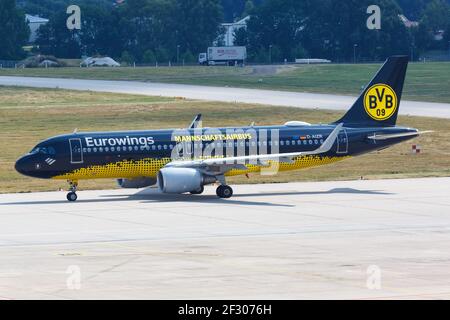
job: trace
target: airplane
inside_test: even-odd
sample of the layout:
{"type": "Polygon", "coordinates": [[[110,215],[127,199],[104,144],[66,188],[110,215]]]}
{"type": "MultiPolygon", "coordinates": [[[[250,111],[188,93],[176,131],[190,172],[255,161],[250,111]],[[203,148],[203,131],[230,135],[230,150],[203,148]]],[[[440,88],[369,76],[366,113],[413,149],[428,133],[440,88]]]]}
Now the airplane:
{"type": "Polygon", "coordinates": [[[290,121],[280,126],[253,126],[234,128],[202,128],[201,115],[197,116],[188,128],[180,129],[117,132],[81,132],[53,137],[39,143],[27,154],[16,161],[15,168],[21,174],[35,178],[67,180],[69,184],[68,201],[77,201],[78,181],[86,179],[114,178],[122,188],[142,188],[157,185],[162,192],[175,194],[190,193],[194,195],[203,193],[205,185],[218,183],[216,193],[219,198],[231,198],[234,190],[225,182],[228,176],[254,174],[274,167],[274,172],[295,170],[328,164],[386,148],[416,137],[423,133],[416,129],[396,126],[397,117],[408,63],[408,56],[393,56],[389,57],[352,106],[342,118],[332,123],[314,125],[299,121],[290,121]]]}

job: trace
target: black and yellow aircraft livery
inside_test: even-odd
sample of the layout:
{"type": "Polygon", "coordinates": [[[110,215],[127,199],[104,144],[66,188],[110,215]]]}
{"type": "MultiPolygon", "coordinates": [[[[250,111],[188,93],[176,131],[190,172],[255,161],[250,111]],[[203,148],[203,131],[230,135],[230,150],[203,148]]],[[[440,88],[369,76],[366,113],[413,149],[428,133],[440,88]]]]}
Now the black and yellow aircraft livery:
{"type": "Polygon", "coordinates": [[[16,162],[16,170],[25,175],[38,178],[68,180],[71,189],[67,196],[68,201],[76,201],[78,181],[84,179],[115,178],[122,188],[141,188],[157,184],[162,192],[201,194],[205,185],[218,182],[217,195],[222,198],[230,198],[234,191],[226,183],[226,177],[262,171],[271,168],[281,171],[293,170],[328,164],[362,154],[382,149],[415,137],[420,134],[416,129],[397,127],[396,122],[408,61],[406,56],[393,56],[388,59],[351,108],[340,120],[327,125],[315,125],[294,121],[278,126],[230,128],[199,128],[199,115],[188,129],[144,131],[79,133],[54,137],[40,143],[29,153],[16,162]]]}

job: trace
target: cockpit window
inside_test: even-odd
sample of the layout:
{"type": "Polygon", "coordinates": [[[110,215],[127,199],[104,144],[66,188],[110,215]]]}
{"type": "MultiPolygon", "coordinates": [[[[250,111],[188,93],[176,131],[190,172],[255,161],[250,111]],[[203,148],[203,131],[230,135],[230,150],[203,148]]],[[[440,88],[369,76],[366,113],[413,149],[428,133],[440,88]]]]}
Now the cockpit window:
{"type": "Polygon", "coordinates": [[[56,153],[55,149],[52,147],[48,147],[47,150],[49,155],[55,155],[56,153]]]}
{"type": "Polygon", "coordinates": [[[48,155],[55,155],[56,153],[55,149],[52,147],[36,147],[29,153],[32,154],[36,154],[38,153],[48,155]]]}

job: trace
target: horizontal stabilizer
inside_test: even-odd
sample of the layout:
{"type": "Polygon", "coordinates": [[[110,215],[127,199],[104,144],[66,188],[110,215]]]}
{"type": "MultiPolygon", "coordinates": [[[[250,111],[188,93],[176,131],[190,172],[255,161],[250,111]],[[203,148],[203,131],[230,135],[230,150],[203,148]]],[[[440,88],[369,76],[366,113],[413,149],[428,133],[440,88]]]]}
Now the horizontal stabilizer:
{"type": "Polygon", "coordinates": [[[434,132],[432,131],[423,131],[421,132],[418,131],[414,132],[403,133],[389,134],[375,134],[371,136],[368,136],[368,139],[377,140],[386,140],[390,139],[406,137],[413,136],[418,136],[424,134],[434,132]]]}

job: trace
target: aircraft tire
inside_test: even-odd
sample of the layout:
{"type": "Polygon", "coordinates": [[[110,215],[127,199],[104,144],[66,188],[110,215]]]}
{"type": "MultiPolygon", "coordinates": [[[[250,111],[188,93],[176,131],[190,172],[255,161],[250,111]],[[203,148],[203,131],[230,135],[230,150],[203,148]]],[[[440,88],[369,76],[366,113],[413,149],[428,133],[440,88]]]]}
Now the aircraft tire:
{"type": "Polygon", "coordinates": [[[216,189],[216,193],[219,198],[223,198],[227,199],[232,197],[233,193],[233,189],[230,186],[226,185],[221,185],[216,189]]]}
{"type": "Polygon", "coordinates": [[[73,202],[77,200],[77,194],[74,192],[69,192],[67,195],[67,200],[71,202],[73,202]]]}

